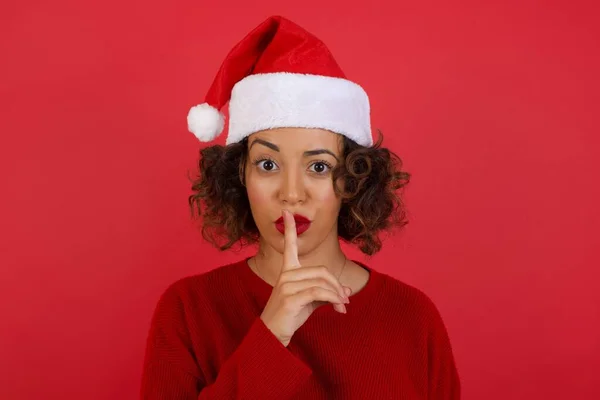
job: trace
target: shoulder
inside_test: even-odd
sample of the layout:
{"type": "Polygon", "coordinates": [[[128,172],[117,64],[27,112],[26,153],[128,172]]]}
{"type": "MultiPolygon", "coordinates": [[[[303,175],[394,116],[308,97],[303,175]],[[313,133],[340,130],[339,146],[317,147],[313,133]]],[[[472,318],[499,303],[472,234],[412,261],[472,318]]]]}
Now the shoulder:
{"type": "Polygon", "coordinates": [[[230,284],[232,278],[236,277],[238,273],[240,265],[243,261],[236,261],[236,262],[220,266],[208,271],[197,274],[187,276],[180,278],[169,285],[166,290],[171,291],[183,292],[192,290],[198,287],[211,287],[215,285],[230,284]]]}
{"type": "Polygon", "coordinates": [[[381,285],[383,294],[386,296],[391,296],[396,300],[402,301],[405,304],[415,305],[426,308],[432,306],[433,302],[429,296],[422,290],[397,278],[382,272],[376,271],[382,283],[381,285]]]}
{"type": "Polygon", "coordinates": [[[236,279],[235,264],[230,264],[199,274],[183,277],[167,285],[160,295],[155,305],[150,324],[146,348],[147,359],[156,362],[163,360],[169,363],[173,362],[178,367],[194,376],[202,376],[196,361],[197,354],[209,354],[201,340],[206,340],[211,335],[215,335],[215,322],[209,316],[220,312],[219,303],[224,304],[232,291],[223,289],[228,286],[232,287],[232,279],[236,279]],[[196,356],[191,355],[192,350],[196,352],[196,356]]]}
{"type": "Polygon", "coordinates": [[[242,261],[241,261],[220,266],[209,271],[180,278],[169,284],[163,291],[159,298],[157,308],[172,308],[181,307],[185,308],[190,307],[214,307],[219,301],[219,299],[226,299],[236,292],[234,283],[238,278],[237,272],[242,261]],[[225,292],[230,296],[224,296],[225,292]]]}
{"type": "Polygon", "coordinates": [[[381,285],[381,300],[393,310],[395,315],[403,315],[409,318],[428,330],[438,330],[443,324],[441,314],[439,309],[430,296],[420,289],[401,280],[381,272],[376,272],[380,275],[381,285]]]}

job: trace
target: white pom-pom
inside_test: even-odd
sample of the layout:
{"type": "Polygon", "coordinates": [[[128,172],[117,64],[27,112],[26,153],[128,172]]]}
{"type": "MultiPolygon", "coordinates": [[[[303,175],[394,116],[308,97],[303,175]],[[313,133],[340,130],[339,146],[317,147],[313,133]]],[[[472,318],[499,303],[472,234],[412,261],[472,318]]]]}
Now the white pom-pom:
{"type": "Polygon", "coordinates": [[[188,128],[200,141],[207,142],[216,138],[222,131],[224,127],[224,116],[214,107],[206,103],[205,103],[191,107],[187,117],[188,128]]]}

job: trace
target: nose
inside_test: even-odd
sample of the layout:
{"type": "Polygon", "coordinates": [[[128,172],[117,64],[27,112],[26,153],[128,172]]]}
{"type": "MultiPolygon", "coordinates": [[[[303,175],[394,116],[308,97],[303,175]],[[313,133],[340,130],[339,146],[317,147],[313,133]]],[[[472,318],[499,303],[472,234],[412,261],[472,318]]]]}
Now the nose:
{"type": "Polygon", "coordinates": [[[281,202],[287,205],[292,205],[304,202],[306,197],[305,188],[302,174],[294,169],[290,169],[283,174],[279,192],[279,198],[281,202]]]}

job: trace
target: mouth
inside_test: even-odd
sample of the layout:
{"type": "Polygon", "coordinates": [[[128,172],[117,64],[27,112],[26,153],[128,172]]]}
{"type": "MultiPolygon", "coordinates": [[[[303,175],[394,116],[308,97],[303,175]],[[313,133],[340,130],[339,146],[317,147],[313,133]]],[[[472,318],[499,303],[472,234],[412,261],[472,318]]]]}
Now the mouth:
{"type": "MultiPolygon", "coordinates": [[[[294,214],[294,218],[296,227],[296,231],[297,235],[300,235],[310,228],[311,222],[309,219],[299,214],[294,214]]],[[[283,235],[285,231],[285,227],[283,217],[281,217],[275,221],[275,226],[278,231],[283,235]]]]}

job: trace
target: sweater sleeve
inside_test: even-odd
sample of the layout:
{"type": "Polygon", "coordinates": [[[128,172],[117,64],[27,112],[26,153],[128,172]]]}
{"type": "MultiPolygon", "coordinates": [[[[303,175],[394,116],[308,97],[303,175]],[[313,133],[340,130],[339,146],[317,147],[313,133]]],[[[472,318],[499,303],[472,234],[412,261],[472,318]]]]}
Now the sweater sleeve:
{"type": "Polygon", "coordinates": [[[147,342],[142,375],[141,400],[185,400],[258,398],[267,400],[272,399],[287,399],[293,397],[312,373],[309,367],[289,351],[270,331],[259,317],[255,319],[237,348],[222,365],[214,382],[207,382],[201,371],[196,357],[203,356],[194,354],[192,342],[186,321],[185,305],[177,293],[171,286],[163,295],[159,301],[153,316],[147,342]]]}
{"type": "Polygon", "coordinates": [[[294,355],[273,335],[260,318],[256,318],[249,331],[238,348],[222,367],[215,383],[204,388],[200,394],[199,399],[287,399],[293,397],[312,372],[309,367],[294,355]]]}
{"type": "Polygon", "coordinates": [[[428,335],[427,345],[428,359],[428,400],[459,400],[461,393],[460,381],[448,333],[439,311],[433,303],[429,303],[432,308],[431,313],[432,317],[428,335]]]}

